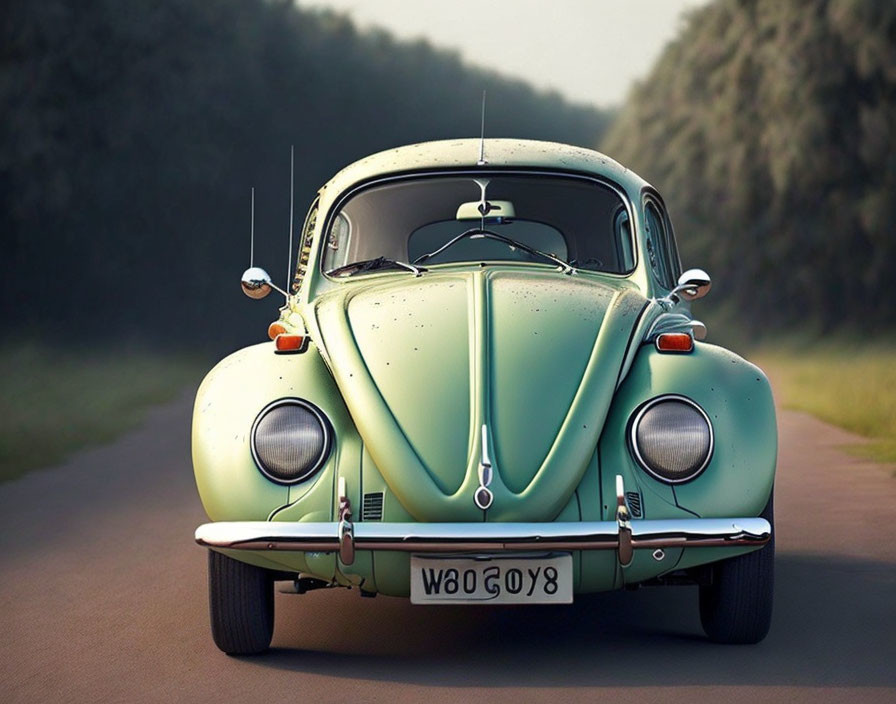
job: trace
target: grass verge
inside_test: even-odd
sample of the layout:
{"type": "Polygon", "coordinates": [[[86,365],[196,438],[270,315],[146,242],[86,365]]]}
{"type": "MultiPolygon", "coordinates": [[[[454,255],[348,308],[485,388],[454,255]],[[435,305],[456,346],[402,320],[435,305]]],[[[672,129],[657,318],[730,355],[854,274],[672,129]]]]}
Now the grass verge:
{"type": "Polygon", "coordinates": [[[761,348],[749,355],[774,378],[774,389],[779,401],[784,407],[808,412],[825,421],[869,438],[870,442],[847,447],[850,452],[881,462],[896,463],[896,346],[881,341],[865,346],[803,344],[761,348]]]}
{"type": "Polygon", "coordinates": [[[0,451],[0,481],[9,480],[33,469],[59,463],[75,451],[108,442],[138,425],[149,407],[172,399],[190,385],[198,386],[207,366],[201,360],[140,351],[52,349],[36,345],[0,348],[0,451]]]}

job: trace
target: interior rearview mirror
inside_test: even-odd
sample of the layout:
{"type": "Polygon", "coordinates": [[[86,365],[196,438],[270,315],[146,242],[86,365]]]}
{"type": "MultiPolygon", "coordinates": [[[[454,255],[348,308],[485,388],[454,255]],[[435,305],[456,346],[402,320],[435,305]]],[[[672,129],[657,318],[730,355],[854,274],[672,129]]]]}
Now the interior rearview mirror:
{"type": "Polygon", "coordinates": [[[462,203],[457,209],[455,219],[461,221],[473,220],[478,221],[483,217],[487,223],[499,223],[504,220],[515,218],[515,210],[512,202],[503,200],[491,200],[491,201],[475,201],[462,203]],[[485,203],[485,213],[481,213],[480,208],[483,202],[485,203]]]}

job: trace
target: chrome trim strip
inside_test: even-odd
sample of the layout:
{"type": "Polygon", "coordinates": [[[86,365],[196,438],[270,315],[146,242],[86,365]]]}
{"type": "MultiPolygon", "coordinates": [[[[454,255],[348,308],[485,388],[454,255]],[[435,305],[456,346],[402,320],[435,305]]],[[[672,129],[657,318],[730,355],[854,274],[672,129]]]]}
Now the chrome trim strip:
{"type": "MultiPolygon", "coordinates": [[[[615,521],[558,523],[355,523],[353,539],[355,550],[392,551],[431,553],[460,552],[514,552],[530,550],[619,550],[619,524],[615,521]]],[[[767,519],[756,517],[635,520],[629,523],[632,549],[647,548],[651,549],[690,546],[701,547],[762,546],[771,538],[771,527],[767,519]]],[[[339,522],[318,523],[247,521],[210,523],[199,526],[195,534],[196,543],[207,547],[232,549],[337,552],[340,548],[339,522]]]]}
{"type": "Polygon", "coordinates": [[[492,505],[494,497],[489,487],[493,477],[493,471],[492,462],[488,450],[488,429],[487,424],[483,424],[481,428],[481,458],[478,470],[479,485],[474,494],[474,502],[479,509],[486,510],[492,505]]]}

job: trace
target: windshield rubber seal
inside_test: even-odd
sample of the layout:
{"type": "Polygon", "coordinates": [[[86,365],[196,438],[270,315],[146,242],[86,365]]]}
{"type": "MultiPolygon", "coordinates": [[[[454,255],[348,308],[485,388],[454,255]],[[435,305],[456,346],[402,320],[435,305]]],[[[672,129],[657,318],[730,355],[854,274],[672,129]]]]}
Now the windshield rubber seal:
{"type": "MultiPolygon", "coordinates": [[[[593,182],[610,189],[618,195],[629,214],[630,222],[634,223],[634,205],[624,189],[612,180],[596,175],[576,171],[516,168],[504,168],[472,169],[467,167],[433,170],[411,171],[381,176],[360,182],[347,189],[335,199],[326,216],[320,236],[325,240],[334,219],[347,200],[367,189],[388,183],[406,180],[427,179],[448,176],[474,176],[479,177],[489,174],[531,176],[556,176],[593,182]]],[[[631,269],[621,273],[590,270],[576,267],[576,272],[581,273],[608,276],[622,279],[630,277],[637,269],[639,264],[639,253],[635,227],[631,227],[631,235],[634,259],[631,269]]],[[[317,267],[319,272],[327,281],[338,284],[348,284],[352,277],[337,277],[329,276],[323,267],[323,248],[319,248],[317,267]]],[[[438,266],[449,265],[480,266],[479,262],[448,262],[438,266]]],[[[495,264],[515,263],[502,261],[495,264]]],[[[383,271],[378,273],[396,273],[383,271]]],[[[551,263],[550,268],[557,267],[551,263]]]]}

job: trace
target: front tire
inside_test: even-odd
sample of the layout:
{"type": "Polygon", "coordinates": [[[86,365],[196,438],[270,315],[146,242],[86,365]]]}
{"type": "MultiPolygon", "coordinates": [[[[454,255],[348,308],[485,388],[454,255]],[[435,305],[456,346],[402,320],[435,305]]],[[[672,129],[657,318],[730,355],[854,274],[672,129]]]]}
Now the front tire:
{"type": "Polygon", "coordinates": [[[273,575],[267,570],[235,560],[210,549],[208,561],[210,618],[213,639],[218,648],[229,655],[249,655],[263,652],[268,649],[272,638],[274,621],[274,606],[273,575]]]}
{"type": "Polygon", "coordinates": [[[701,622],[706,635],[714,642],[730,644],[755,644],[764,639],[770,628],[773,604],[775,539],[772,493],[760,516],[767,519],[772,527],[771,540],[762,548],[750,553],[725,560],[712,566],[712,577],[711,584],[699,587],[699,601],[701,622]]]}

